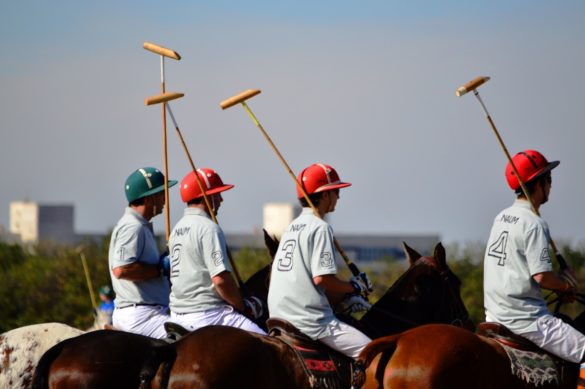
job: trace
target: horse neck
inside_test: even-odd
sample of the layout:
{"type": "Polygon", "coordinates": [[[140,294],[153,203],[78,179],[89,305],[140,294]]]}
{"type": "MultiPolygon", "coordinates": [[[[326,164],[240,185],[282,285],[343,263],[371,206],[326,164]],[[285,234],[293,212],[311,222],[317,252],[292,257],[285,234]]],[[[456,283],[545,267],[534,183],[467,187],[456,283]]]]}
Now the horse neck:
{"type": "Polygon", "coordinates": [[[269,264],[264,267],[252,275],[245,283],[247,289],[250,294],[257,297],[261,299],[265,302],[267,298],[268,294],[268,289],[270,277],[271,268],[271,264],[269,264]]]}
{"type": "Polygon", "coordinates": [[[440,278],[439,270],[428,261],[418,262],[409,268],[389,289],[383,296],[359,322],[372,334],[390,335],[399,332],[424,324],[432,323],[449,322],[448,303],[446,299],[450,297],[445,289],[444,282],[449,282],[440,278]],[[417,283],[423,283],[420,277],[427,277],[425,288],[416,288],[417,283]]]}

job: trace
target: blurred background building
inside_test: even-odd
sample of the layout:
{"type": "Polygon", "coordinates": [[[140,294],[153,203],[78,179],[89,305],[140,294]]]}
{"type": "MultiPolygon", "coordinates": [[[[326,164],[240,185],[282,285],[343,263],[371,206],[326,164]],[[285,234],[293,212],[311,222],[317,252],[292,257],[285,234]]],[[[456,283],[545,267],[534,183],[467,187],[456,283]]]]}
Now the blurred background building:
{"type": "MultiPolygon", "coordinates": [[[[16,201],[10,203],[10,227],[9,231],[0,230],[0,240],[11,243],[32,244],[44,241],[50,241],[61,244],[68,244],[75,245],[88,238],[101,240],[110,232],[106,231],[102,234],[85,234],[76,232],[74,226],[74,205],[53,205],[41,204],[31,201],[16,201]]],[[[422,235],[360,234],[336,234],[337,239],[349,257],[359,262],[363,262],[388,259],[399,259],[404,258],[402,241],[424,254],[430,254],[440,238],[437,234],[422,235]]],[[[271,236],[279,238],[293,219],[297,217],[301,210],[300,206],[289,203],[266,203],[263,209],[263,228],[271,236]]],[[[262,229],[257,228],[250,233],[226,233],[226,239],[231,250],[235,251],[245,248],[264,248],[264,237],[262,229]]]]}

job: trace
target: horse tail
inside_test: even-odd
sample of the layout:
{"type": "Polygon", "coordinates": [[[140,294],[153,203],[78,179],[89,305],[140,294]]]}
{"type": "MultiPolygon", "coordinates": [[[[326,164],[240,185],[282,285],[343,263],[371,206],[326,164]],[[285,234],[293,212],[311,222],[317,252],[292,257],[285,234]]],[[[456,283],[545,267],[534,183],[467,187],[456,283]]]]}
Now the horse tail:
{"type": "Polygon", "coordinates": [[[388,357],[392,355],[396,348],[398,339],[400,338],[401,334],[397,334],[395,335],[387,336],[373,341],[368,344],[360,354],[357,359],[359,361],[367,368],[371,363],[376,356],[381,353],[388,354],[388,357]]]}
{"type": "Polygon", "coordinates": [[[51,366],[55,359],[59,356],[63,349],[66,342],[62,341],[52,347],[47,351],[43,354],[38,363],[33,374],[32,383],[31,389],[48,389],[49,387],[48,379],[49,373],[51,366]]]}
{"type": "Polygon", "coordinates": [[[166,389],[168,385],[170,371],[176,356],[176,351],[172,344],[169,345],[155,346],[149,354],[142,367],[140,373],[140,389],[151,388],[151,383],[159,371],[161,371],[160,381],[158,387],[162,389],[166,389]]]}
{"type": "Polygon", "coordinates": [[[383,353],[378,363],[375,374],[376,379],[379,383],[383,382],[383,378],[385,369],[397,347],[397,344],[401,334],[395,334],[397,335],[387,336],[370,342],[362,351],[358,357],[356,363],[359,364],[364,372],[378,354],[383,353]]]}

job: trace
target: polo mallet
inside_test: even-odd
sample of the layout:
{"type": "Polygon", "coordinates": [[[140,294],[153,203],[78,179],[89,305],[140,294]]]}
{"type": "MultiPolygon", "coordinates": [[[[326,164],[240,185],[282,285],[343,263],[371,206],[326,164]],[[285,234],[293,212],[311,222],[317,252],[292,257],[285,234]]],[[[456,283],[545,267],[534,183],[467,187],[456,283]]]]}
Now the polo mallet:
{"type": "MultiPolygon", "coordinates": [[[[168,242],[170,231],[170,204],[169,197],[168,176],[169,178],[168,169],[167,146],[166,113],[166,105],[162,103],[163,140],[164,178],[165,203],[166,205],[166,239],[168,242]]],[[[161,93],[165,95],[165,82],[164,59],[166,57],[177,60],[181,59],[180,55],[176,52],[170,49],[148,42],[144,42],[143,48],[160,56],[161,82],[161,93]]]]}
{"type": "MultiPolygon", "coordinates": [[[[320,218],[320,216],[315,206],[310,199],[305,189],[298,180],[288,164],[260,123],[248,106],[245,101],[261,93],[261,90],[247,90],[221,102],[220,107],[224,110],[237,104],[241,104],[247,112],[252,120],[256,125],[264,136],[295,183],[300,189],[305,199],[316,216],[320,218]]],[[[336,248],[354,276],[360,276],[360,271],[355,264],[351,261],[342,248],[336,238],[334,238],[334,243],[336,248]]]]}
{"type": "MultiPolygon", "coordinates": [[[[477,90],[476,89],[491,79],[489,78],[491,77],[479,76],[457,89],[455,93],[458,97],[462,96],[467,93],[472,91],[480,104],[493,131],[512,168],[514,173],[518,179],[520,185],[523,193],[529,202],[534,213],[538,216],[541,216],[538,210],[535,206],[527,188],[518,171],[491,117],[477,90]]],[[[561,269],[566,269],[568,266],[565,260],[561,256],[557,255],[557,248],[555,243],[552,238],[549,238],[552,251],[551,256],[558,262],[561,269]]]]}
{"type": "MultiPolygon", "coordinates": [[[[203,185],[203,183],[197,172],[197,169],[192,159],[181,132],[173,114],[170,106],[167,101],[164,103],[173,123],[179,138],[194,174],[200,190],[203,195],[205,205],[214,223],[219,225],[215,212],[203,185]]],[[[227,255],[239,288],[246,294],[249,294],[244,283],[241,278],[232,256],[232,255],[230,250],[226,243],[227,255]]]]}
{"type": "Polygon", "coordinates": [[[84,252],[85,247],[82,245],[76,248],[75,250],[80,256],[86,280],[86,283],[89,291],[91,302],[96,313],[98,309],[93,289],[93,286],[90,275],[89,270],[84,252]]]}

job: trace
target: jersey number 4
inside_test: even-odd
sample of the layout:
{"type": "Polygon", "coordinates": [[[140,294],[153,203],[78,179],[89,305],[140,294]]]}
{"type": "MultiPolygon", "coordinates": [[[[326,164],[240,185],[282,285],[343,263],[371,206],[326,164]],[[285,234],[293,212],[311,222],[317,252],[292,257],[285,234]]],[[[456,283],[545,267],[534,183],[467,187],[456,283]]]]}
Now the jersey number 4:
{"type": "Polygon", "coordinates": [[[488,255],[494,257],[498,259],[498,266],[504,266],[507,255],[506,252],[506,248],[508,240],[508,231],[503,231],[496,240],[496,241],[489,246],[488,255]]]}

